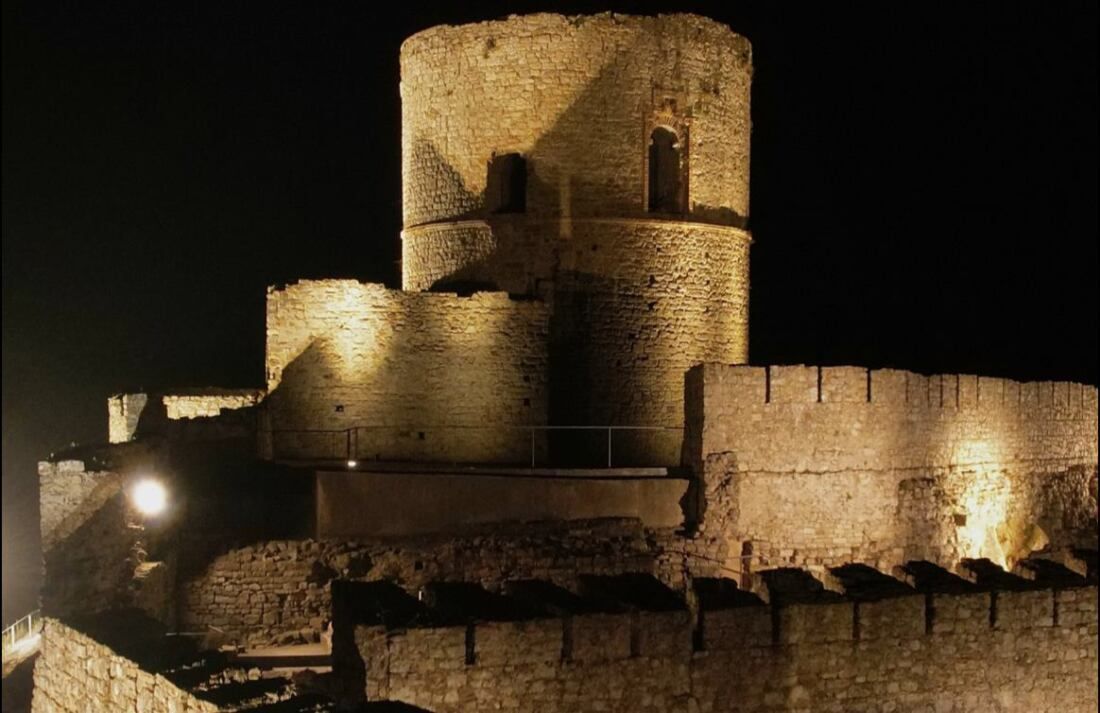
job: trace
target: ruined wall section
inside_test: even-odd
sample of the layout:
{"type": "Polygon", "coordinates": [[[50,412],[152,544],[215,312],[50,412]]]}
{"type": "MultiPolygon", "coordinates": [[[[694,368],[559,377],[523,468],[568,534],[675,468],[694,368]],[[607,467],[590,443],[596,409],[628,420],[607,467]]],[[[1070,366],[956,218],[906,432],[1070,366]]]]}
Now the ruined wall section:
{"type": "Polygon", "coordinates": [[[530,433],[515,427],[545,423],[548,311],[542,303],[514,300],[502,293],[478,293],[466,298],[447,294],[406,293],[348,280],[304,281],[269,291],[267,305],[267,376],[270,395],[266,402],[275,457],[299,457],[445,461],[526,462],[530,457],[530,433]]]}
{"type": "Polygon", "coordinates": [[[652,712],[917,710],[990,711],[1094,711],[1097,700],[1096,588],[1077,589],[901,597],[874,602],[746,607],[705,612],[697,649],[693,649],[693,622],[687,612],[579,615],[568,620],[550,619],[451,627],[386,631],[385,627],[358,627],[355,638],[365,669],[368,700],[397,700],[442,713],[475,709],[536,712],[652,712]]]}
{"type": "Polygon", "coordinates": [[[266,393],[261,389],[238,389],[214,387],[195,387],[174,390],[170,393],[135,393],[114,395],[108,399],[108,443],[121,443],[133,440],[139,436],[152,431],[169,431],[182,432],[182,429],[173,429],[165,421],[195,421],[201,419],[215,419],[222,416],[223,412],[249,408],[259,403],[266,393]]]}
{"type": "Polygon", "coordinates": [[[748,561],[820,564],[865,561],[887,568],[909,559],[929,559],[949,566],[963,557],[987,557],[1005,565],[1048,542],[1055,546],[1096,547],[1097,388],[1062,382],[1026,383],[968,375],[925,376],[909,372],[842,367],[741,367],[706,364],[688,374],[685,461],[701,474],[701,530],[730,542],[731,556],[749,555],[748,561]]]}
{"type": "Polygon", "coordinates": [[[573,587],[579,574],[615,574],[623,572],[654,572],[658,553],[651,536],[637,521],[608,520],[557,526],[533,524],[452,537],[408,539],[399,542],[364,539],[356,543],[337,540],[291,540],[264,542],[236,548],[212,558],[203,570],[181,581],[179,604],[182,628],[197,631],[217,626],[232,640],[253,645],[317,640],[332,616],[331,580],[338,578],[361,581],[389,580],[411,591],[434,581],[477,582],[492,590],[508,580],[538,578],[573,587]]]}
{"type": "Polygon", "coordinates": [[[174,711],[178,713],[214,713],[220,709],[215,704],[200,700],[179,688],[162,676],[142,669],[137,663],[118,654],[106,646],[56,620],[47,619],[43,629],[39,655],[34,670],[34,689],[31,710],[35,713],[114,713],[118,711],[174,711]]]}

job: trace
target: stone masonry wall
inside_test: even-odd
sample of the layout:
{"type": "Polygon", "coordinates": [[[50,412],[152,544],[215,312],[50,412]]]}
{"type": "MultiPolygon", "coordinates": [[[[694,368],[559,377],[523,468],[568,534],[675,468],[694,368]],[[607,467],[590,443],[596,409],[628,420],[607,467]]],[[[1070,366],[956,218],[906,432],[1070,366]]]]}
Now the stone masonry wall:
{"type": "MultiPolygon", "coordinates": [[[[748,355],[749,235],[747,231],[751,63],[749,43],[718,22],[687,14],[638,17],[609,14],[581,17],[540,14],[456,27],[436,27],[414,35],[402,46],[403,175],[403,287],[410,290],[449,289],[458,284],[480,284],[545,300],[552,310],[549,355],[549,419],[552,424],[665,427],[668,431],[622,432],[618,449],[625,465],[671,465],[679,459],[683,372],[700,361],[744,362],[748,355]],[[688,199],[681,213],[650,213],[646,202],[650,132],[660,126],[678,135],[688,199]],[[526,158],[526,207],[521,213],[492,213],[485,196],[493,156],[516,151],[526,158]]],[[[572,442],[562,450],[580,451],[581,445],[572,442]]]]}
{"type": "Polygon", "coordinates": [[[43,550],[47,551],[78,528],[87,520],[110,498],[118,493],[122,486],[121,474],[107,471],[87,471],[83,461],[68,460],[56,462],[42,462],[38,463],[39,483],[40,528],[43,550]]]}
{"type": "Polygon", "coordinates": [[[545,423],[547,309],[537,302],[512,300],[504,293],[479,293],[467,298],[444,294],[405,293],[347,280],[304,281],[269,292],[267,306],[267,375],[270,394],[267,402],[276,456],[344,458],[350,448],[357,459],[383,459],[522,462],[530,457],[530,433],[514,427],[545,423]]]}
{"type": "Polygon", "coordinates": [[[145,408],[148,401],[148,395],[143,393],[135,393],[131,394],[117,394],[108,398],[108,443],[120,443],[130,441],[135,435],[140,417],[145,408]]]}
{"type": "Polygon", "coordinates": [[[731,558],[746,555],[749,563],[838,564],[848,561],[874,562],[884,569],[910,559],[929,559],[949,567],[963,557],[986,557],[1006,565],[1049,542],[1056,546],[1096,546],[1097,391],[1094,387],[1065,383],[1026,383],[965,375],[924,376],[904,371],[805,367],[739,367],[706,364],[688,374],[685,461],[702,475],[701,529],[706,537],[726,540],[731,558]]]}
{"type": "Polygon", "coordinates": [[[253,389],[213,390],[203,394],[201,390],[194,390],[190,393],[163,394],[162,398],[169,420],[217,417],[223,409],[232,410],[254,406],[264,397],[264,391],[260,389],[253,389]]]}
{"type": "Polygon", "coordinates": [[[229,638],[256,645],[281,641],[316,640],[332,617],[331,582],[334,578],[366,581],[389,580],[412,591],[432,581],[473,581],[491,589],[510,579],[539,578],[565,585],[574,583],[577,574],[605,574],[634,571],[653,572],[657,561],[655,542],[637,521],[607,520],[558,526],[530,524],[521,528],[499,528],[481,534],[391,542],[381,541],[274,541],[237,548],[213,558],[203,570],[182,580],[179,598],[181,625],[185,630],[202,631],[213,625],[226,632],[229,638]]]}
{"type": "Polygon", "coordinates": [[[214,713],[219,710],[216,705],[198,699],[177,687],[162,676],[142,670],[135,662],[121,656],[103,645],[56,620],[47,619],[44,625],[39,656],[35,665],[32,709],[34,713],[115,713],[121,711],[193,713],[214,713]]]}
{"type": "Polygon", "coordinates": [[[140,530],[130,526],[133,517],[124,493],[119,486],[89,516],[68,532],[64,538],[57,538],[44,554],[45,576],[41,593],[42,610],[48,616],[67,617],[125,606],[131,604],[131,583],[137,561],[135,557],[142,534],[140,530]]]}
{"type": "Polygon", "coordinates": [[[261,389],[232,389],[216,387],[194,387],[175,390],[169,394],[151,394],[140,393],[115,395],[108,399],[108,443],[120,443],[130,441],[139,435],[139,426],[148,430],[164,430],[164,420],[173,421],[217,418],[223,410],[230,411],[251,407],[260,402],[265,392],[261,389]]]}
{"type": "Polygon", "coordinates": [[[440,713],[476,710],[522,711],[526,713],[774,711],[867,712],[934,710],[961,712],[1077,712],[1094,711],[1097,703],[1097,588],[1076,589],[1004,592],[989,594],[910,596],[873,602],[749,607],[705,612],[699,650],[693,651],[693,622],[687,612],[589,615],[511,623],[477,623],[470,632],[464,627],[386,631],[383,627],[358,627],[355,638],[367,672],[366,694],[369,700],[398,700],[440,713]]]}
{"type": "Polygon", "coordinates": [[[677,130],[689,156],[687,180],[691,211],[704,219],[728,222],[748,215],[751,54],[750,43],[719,22],[686,13],[644,18],[607,13],[584,17],[538,14],[461,26],[436,26],[413,35],[401,45],[402,165],[405,227],[483,214],[488,163],[494,154],[521,152],[528,159],[527,213],[540,216],[638,216],[646,214],[646,161],[651,127],[662,125],[677,130]]]}

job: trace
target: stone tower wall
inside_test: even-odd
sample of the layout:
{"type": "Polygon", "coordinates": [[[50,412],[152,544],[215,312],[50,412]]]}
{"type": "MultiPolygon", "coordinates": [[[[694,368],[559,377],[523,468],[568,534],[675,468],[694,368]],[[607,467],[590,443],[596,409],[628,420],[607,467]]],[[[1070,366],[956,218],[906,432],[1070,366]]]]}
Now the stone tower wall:
{"type": "Polygon", "coordinates": [[[410,37],[401,48],[402,136],[405,228],[477,215],[482,211],[489,159],[495,154],[519,152],[529,159],[528,215],[543,217],[626,217],[644,214],[646,155],[649,133],[657,124],[690,131],[689,195],[694,218],[731,220],[748,214],[749,103],[751,52],[749,42],[715,21],[685,13],[648,18],[607,14],[585,17],[538,14],[470,25],[433,27],[410,37]],[[676,102],[675,108],[664,109],[666,99],[676,102]]]}
{"type": "MultiPolygon", "coordinates": [[[[748,167],[751,58],[749,43],[719,23],[692,15],[630,17],[607,14],[582,18],[536,15],[458,27],[435,27],[413,36],[402,46],[403,178],[403,287],[408,290],[437,290],[465,284],[534,295],[551,302],[550,413],[551,423],[681,426],[683,372],[700,361],[745,362],[748,354],[748,167]],[[684,213],[650,213],[647,209],[648,137],[657,126],[673,128],[680,138],[687,187],[684,213]],[[492,157],[515,152],[526,158],[526,204],[523,212],[495,213],[488,192],[492,157]]],[[[648,459],[676,460],[675,439],[659,438],[652,443],[627,446],[648,459]]]]}

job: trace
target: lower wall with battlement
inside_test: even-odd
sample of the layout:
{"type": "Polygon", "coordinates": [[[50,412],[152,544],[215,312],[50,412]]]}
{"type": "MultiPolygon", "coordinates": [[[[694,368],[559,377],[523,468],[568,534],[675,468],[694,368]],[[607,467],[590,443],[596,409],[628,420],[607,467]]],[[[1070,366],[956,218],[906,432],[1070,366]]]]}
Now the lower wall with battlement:
{"type": "Polygon", "coordinates": [[[985,557],[1006,565],[1045,545],[1095,547],[1097,507],[1097,388],[1060,382],[1024,383],[965,375],[925,376],[909,372],[848,367],[752,367],[705,364],[690,370],[686,380],[685,462],[701,475],[697,517],[704,537],[726,542],[730,569],[783,563],[815,565],[862,561],[886,568],[911,559],[926,559],[950,566],[962,558],[985,557]]]}
{"type": "Polygon", "coordinates": [[[179,688],[162,676],[144,670],[133,661],[119,655],[110,648],[56,620],[48,619],[43,629],[39,655],[35,665],[32,709],[33,713],[114,713],[118,711],[174,711],[178,713],[214,713],[220,709],[214,704],[200,700],[179,688]]]}
{"type": "Polygon", "coordinates": [[[504,293],[478,293],[466,298],[451,294],[407,293],[349,280],[304,281],[269,291],[267,303],[267,377],[270,394],[266,404],[270,421],[273,454],[277,458],[440,461],[529,462],[531,434],[521,427],[546,424],[546,392],[548,309],[539,302],[514,300],[504,293]]]}
{"type": "Polygon", "coordinates": [[[693,639],[693,622],[686,611],[585,615],[570,618],[389,631],[379,626],[357,628],[355,639],[366,673],[367,700],[396,700],[439,713],[479,710],[523,711],[527,713],[703,713],[722,711],[809,711],[822,712],[924,710],[963,712],[1093,712],[1097,704],[1097,591],[1089,588],[904,597],[873,602],[746,607],[705,612],[701,635],[693,639]]]}

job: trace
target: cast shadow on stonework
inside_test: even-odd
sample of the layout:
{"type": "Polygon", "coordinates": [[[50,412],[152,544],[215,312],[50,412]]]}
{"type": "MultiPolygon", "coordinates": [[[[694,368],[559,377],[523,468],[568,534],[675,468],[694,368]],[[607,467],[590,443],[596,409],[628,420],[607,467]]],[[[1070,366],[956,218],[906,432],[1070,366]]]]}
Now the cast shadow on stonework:
{"type": "MultiPolygon", "coordinates": [[[[641,174],[637,186],[609,185],[596,177],[600,174],[594,163],[605,160],[599,152],[592,151],[578,156],[575,146],[618,147],[640,163],[647,154],[646,139],[638,126],[650,108],[646,99],[638,99],[638,115],[625,124],[608,119],[609,97],[620,98],[624,79],[633,69],[629,60],[636,47],[631,44],[606,63],[545,132],[538,137],[523,156],[526,178],[522,211],[511,213],[495,213],[493,197],[499,190],[493,162],[503,156],[485,155],[486,188],[478,194],[470,190],[459,173],[430,141],[418,137],[412,148],[413,163],[424,167],[417,174],[434,177],[435,187],[415,186],[417,192],[455,196],[456,205],[444,222],[478,218],[493,223],[512,216],[537,220],[563,220],[561,240],[569,240],[568,218],[631,218],[669,220],[683,220],[744,228],[749,220],[731,208],[694,203],[687,212],[652,213],[645,209],[641,174]],[[574,164],[565,163],[563,156],[574,157],[574,164]]],[[[500,246],[500,232],[494,229],[494,252],[457,268],[455,273],[440,278],[435,285],[441,291],[448,291],[451,283],[480,282],[501,285],[492,272],[509,269],[496,253],[510,253],[508,246],[500,246]]],[[[529,262],[543,263],[546,256],[526,256],[529,262]]],[[[554,274],[534,275],[534,279],[554,279],[554,274]]],[[[538,249],[553,252],[558,247],[546,245],[538,249]]],[[[501,146],[498,151],[514,151],[517,147],[501,146]]],[[[504,288],[511,293],[517,291],[514,285],[504,288]]],[[[505,239],[519,240],[517,235],[505,239]]]]}

